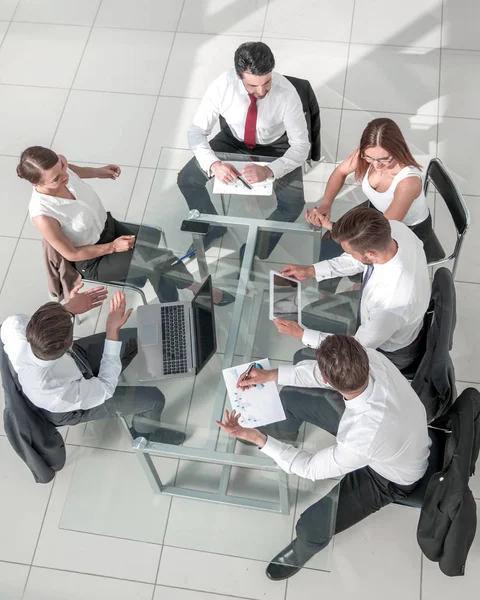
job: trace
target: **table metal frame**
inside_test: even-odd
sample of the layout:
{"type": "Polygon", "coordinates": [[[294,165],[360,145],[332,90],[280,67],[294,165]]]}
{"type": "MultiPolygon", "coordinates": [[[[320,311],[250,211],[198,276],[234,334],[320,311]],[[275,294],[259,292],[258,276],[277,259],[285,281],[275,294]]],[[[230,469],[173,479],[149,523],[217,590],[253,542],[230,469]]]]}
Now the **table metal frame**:
{"type": "MultiPolygon", "coordinates": [[[[154,492],[160,494],[183,497],[268,511],[289,514],[289,503],[287,474],[268,457],[240,455],[234,453],[236,440],[229,437],[225,452],[216,450],[220,430],[214,421],[222,420],[227,391],[222,378],[218,384],[214,409],[206,447],[202,449],[177,446],[147,441],[144,437],[134,439],[132,446],[154,492]],[[151,455],[222,465],[222,469],[218,490],[214,492],[187,489],[177,486],[164,484],[152,460],[151,455]],[[272,502],[235,496],[227,494],[228,486],[232,467],[239,467],[276,472],[279,494],[279,502],[272,502]]],[[[198,214],[196,220],[216,225],[243,226],[248,228],[245,250],[239,277],[232,317],[225,348],[222,369],[232,367],[235,355],[235,349],[241,324],[244,305],[254,258],[257,237],[259,230],[277,232],[296,232],[319,236],[319,233],[306,224],[291,223],[220,215],[198,214]]],[[[200,275],[203,280],[209,275],[202,235],[194,235],[194,244],[196,249],[200,275]]],[[[256,285],[257,291],[250,314],[250,331],[256,331],[265,286],[256,285]]],[[[250,361],[255,337],[253,333],[247,340],[244,354],[245,362],[250,361]]]]}

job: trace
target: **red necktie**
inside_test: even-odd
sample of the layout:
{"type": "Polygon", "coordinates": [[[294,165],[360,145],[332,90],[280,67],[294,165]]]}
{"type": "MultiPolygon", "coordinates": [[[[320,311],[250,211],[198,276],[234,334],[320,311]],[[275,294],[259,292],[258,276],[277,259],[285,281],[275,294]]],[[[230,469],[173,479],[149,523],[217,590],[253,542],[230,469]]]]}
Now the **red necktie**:
{"type": "Polygon", "coordinates": [[[257,100],[255,96],[249,94],[250,100],[250,105],[247,112],[246,120],[245,124],[244,141],[245,145],[250,149],[254,148],[256,144],[256,134],[257,112],[257,100]]]}

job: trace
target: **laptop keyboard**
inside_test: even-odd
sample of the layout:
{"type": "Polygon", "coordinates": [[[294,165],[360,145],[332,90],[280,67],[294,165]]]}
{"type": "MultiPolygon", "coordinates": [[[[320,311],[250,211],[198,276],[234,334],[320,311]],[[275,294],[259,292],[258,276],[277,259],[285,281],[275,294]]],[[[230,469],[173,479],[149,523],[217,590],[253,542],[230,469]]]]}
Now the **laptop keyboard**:
{"type": "Polygon", "coordinates": [[[163,365],[165,375],[188,373],[187,350],[185,327],[185,307],[182,305],[172,306],[161,306],[163,365]]]}

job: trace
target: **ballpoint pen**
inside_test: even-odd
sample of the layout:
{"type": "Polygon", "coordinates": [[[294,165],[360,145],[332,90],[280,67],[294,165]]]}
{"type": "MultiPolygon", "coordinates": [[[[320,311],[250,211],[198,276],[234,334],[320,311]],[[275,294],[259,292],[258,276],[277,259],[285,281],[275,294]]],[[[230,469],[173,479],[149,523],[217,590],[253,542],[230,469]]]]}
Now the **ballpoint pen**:
{"type": "Polygon", "coordinates": [[[255,363],[251,363],[246,372],[242,380],[243,381],[247,380],[251,372],[255,365],[255,363]]]}
{"type": "Polygon", "coordinates": [[[252,189],[253,189],[252,187],[242,176],[238,175],[238,178],[244,186],[251,190],[252,189]]]}
{"type": "Polygon", "coordinates": [[[183,256],[177,259],[173,262],[172,261],[171,266],[174,266],[182,261],[187,258],[191,256],[198,251],[195,249],[194,249],[192,250],[183,256]]]}

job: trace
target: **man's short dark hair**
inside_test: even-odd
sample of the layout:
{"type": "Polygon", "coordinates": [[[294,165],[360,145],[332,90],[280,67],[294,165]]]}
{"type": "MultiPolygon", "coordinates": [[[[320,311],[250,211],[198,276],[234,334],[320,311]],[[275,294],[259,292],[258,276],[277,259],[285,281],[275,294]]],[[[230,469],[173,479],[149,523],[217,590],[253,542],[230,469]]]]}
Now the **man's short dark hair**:
{"type": "Polygon", "coordinates": [[[354,337],[342,334],[329,335],[322,343],[321,343],[316,352],[317,363],[321,374],[326,381],[336,390],[342,393],[350,393],[358,391],[364,388],[368,384],[369,370],[369,362],[367,354],[364,348],[354,337]]]}
{"type": "Polygon", "coordinates": [[[333,225],[331,233],[333,240],[339,243],[344,242],[348,242],[352,249],[362,254],[373,250],[379,252],[386,251],[391,241],[391,228],[388,219],[380,212],[373,208],[365,207],[357,207],[347,212],[333,225]]]}
{"type": "Polygon", "coordinates": [[[57,302],[49,302],[40,307],[32,316],[26,328],[26,337],[35,356],[43,360],[54,360],[60,358],[71,346],[73,342],[73,321],[72,316],[63,305],[57,302]]]}
{"type": "Polygon", "coordinates": [[[236,72],[239,78],[242,79],[245,72],[249,72],[255,75],[266,75],[272,72],[275,66],[275,61],[274,56],[269,46],[262,42],[247,42],[240,45],[237,49],[234,56],[234,64],[236,72]]]}

